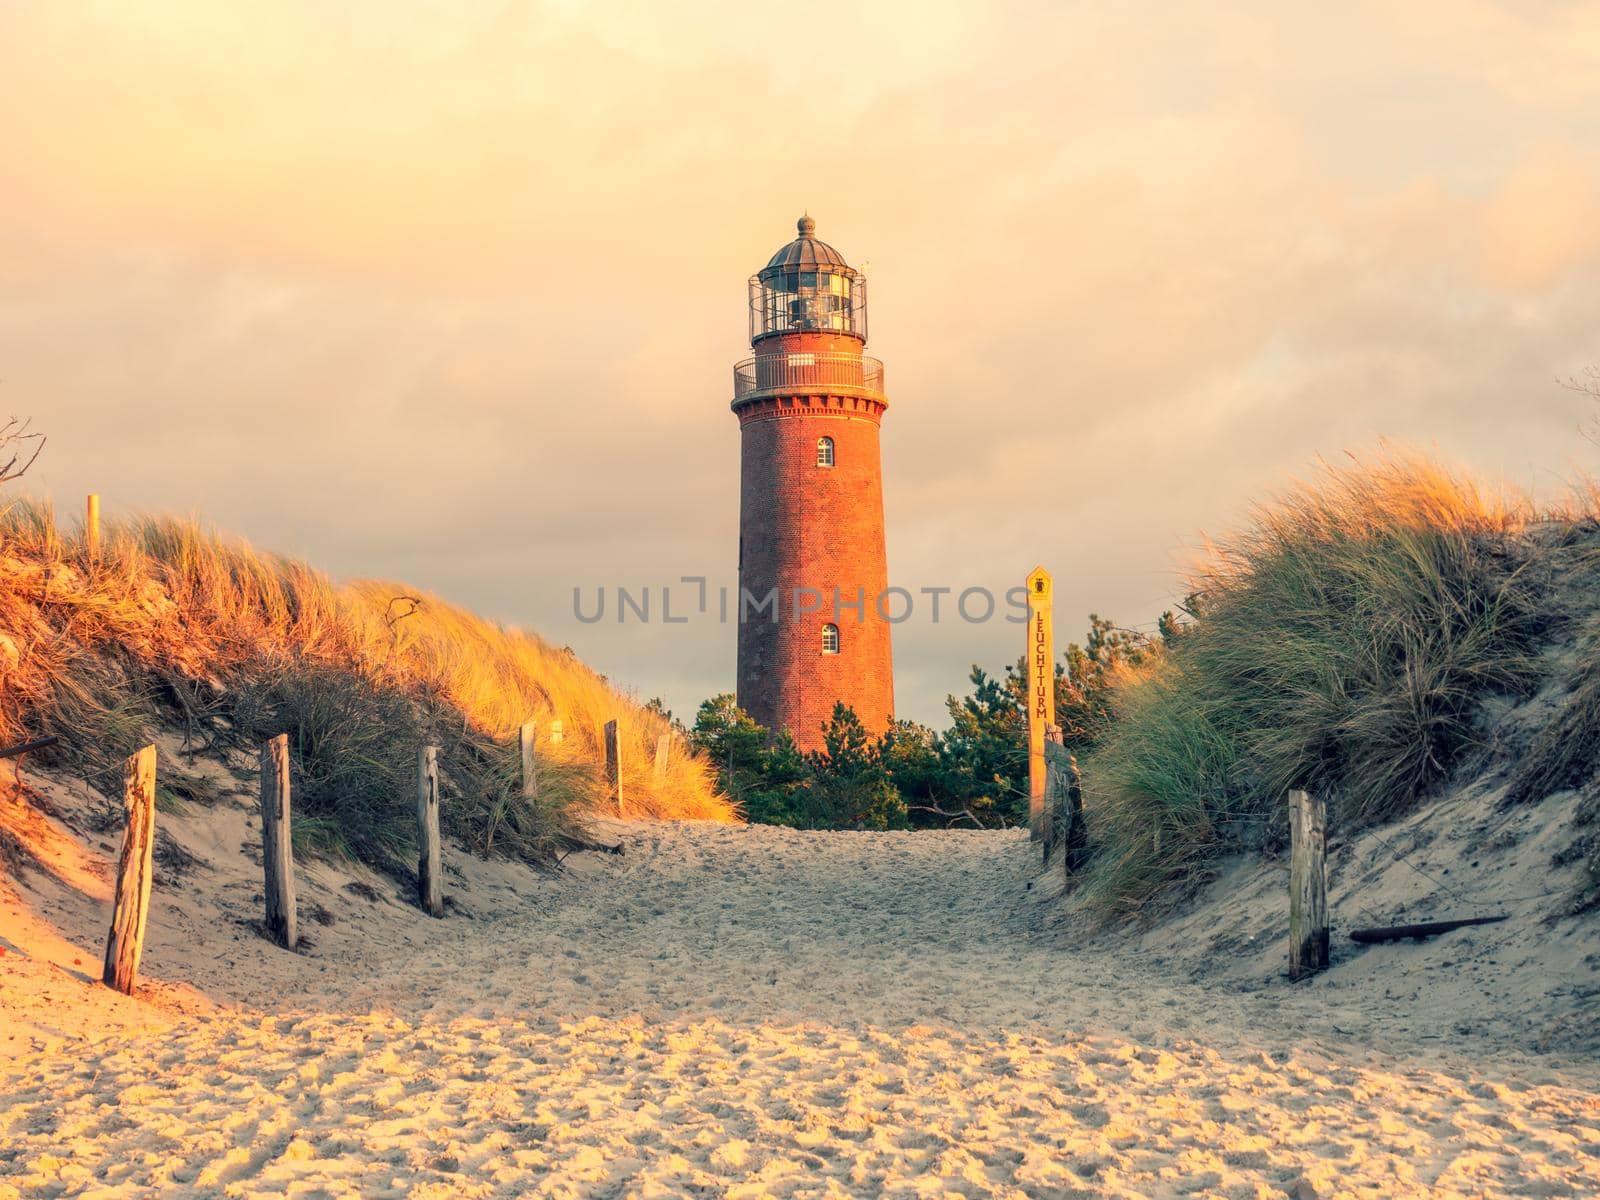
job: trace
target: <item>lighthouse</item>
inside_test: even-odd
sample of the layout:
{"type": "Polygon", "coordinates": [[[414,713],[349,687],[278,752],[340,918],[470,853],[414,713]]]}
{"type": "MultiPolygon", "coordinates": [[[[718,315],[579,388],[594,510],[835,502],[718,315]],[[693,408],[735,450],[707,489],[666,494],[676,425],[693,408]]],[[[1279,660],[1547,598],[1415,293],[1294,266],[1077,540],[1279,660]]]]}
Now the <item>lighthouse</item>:
{"type": "Polygon", "coordinates": [[[737,659],[737,701],[757,722],[774,731],[788,731],[802,749],[817,749],[837,701],[850,706],[874,735],[885,730],[893,716],[891,619],[904,615],[888,594],[879,432],[886,404],[882,363],[863,354],[867,338],[867,279],[817,235],[814,219],[800,218],[797,238],[780,248],[749,282],[751,357],[735,365],[733,409],[741,425],[740,596],[737,659]]]}

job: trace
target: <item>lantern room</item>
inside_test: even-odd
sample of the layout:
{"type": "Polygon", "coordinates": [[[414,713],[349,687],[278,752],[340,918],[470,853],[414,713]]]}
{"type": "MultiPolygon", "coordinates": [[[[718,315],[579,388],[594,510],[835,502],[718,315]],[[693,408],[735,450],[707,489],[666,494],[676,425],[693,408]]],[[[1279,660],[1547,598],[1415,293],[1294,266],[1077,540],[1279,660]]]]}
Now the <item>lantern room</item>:
{"type": "Polygon", "coordinates": [[[775,253],[765,268],[750,280],[750,336],[752,345],[769,336],[806,332],[836,333],[859,338],[864,344],[867,334],[866,277],[849,266],[837,250],[815,237],[815,220],[805,215],[797,222],[798,237],[775,253]]]}

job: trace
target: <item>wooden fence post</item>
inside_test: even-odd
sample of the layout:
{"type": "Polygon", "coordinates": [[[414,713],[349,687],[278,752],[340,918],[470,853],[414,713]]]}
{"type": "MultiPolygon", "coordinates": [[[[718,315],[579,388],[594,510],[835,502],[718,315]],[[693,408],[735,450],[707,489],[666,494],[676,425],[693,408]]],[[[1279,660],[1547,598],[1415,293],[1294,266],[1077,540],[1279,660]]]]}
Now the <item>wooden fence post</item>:
{"type": "Polygon", "coordinates": [[[92,493],[87,495],[85,529],[85,544],[88,558],[92,561],[98,558],[100,546],[100,496],[92,493]]]}
{"type": "Polygon", "coordinates": [[[1082,850],[1087,847],[1087,830],[1084,817],[1080,776],[1075,756],[1069,753],[1061,742],[1057,740],[1046,743],[1047,768],[1046,861],[1057,847],[1062,851],[1065,873],[1069,878],[1080,863],[1082,850]]]}
{"type": "Polygon", "coordinates": [[[266,925],[268,933],[286,950],[297,946],[297,918],[291,837],[290,767],[287,734],[280,734],[262,745],[260,756],[260,793],[262,814],[266,925]]]}
{"type": "Polygon", "coordinates": [[[126,760],[124,771],[125,832],[119,860],[112,919],[104,960],[103,983],[128,995],[134,994],[145,931],[151,888],[155,801],[156,748],[148,745],[126,760]]]}
{"type": "Polygon", "coordinates": [[[1066,750],[1061,730],[1053,726],[1044,746],[1047,762],[1046,777],[1046,802],[1043,819],[1044,860],[1046,864],[1057,849],[1061,851],[1064,877],[1070,882],[1087,846],[1087,829],[1084,816],[1080,775],[1075,757],[1066,750]]]}
{"type": "Polygon", "coordinates": [[[419,903],[432,917],[442,917],[444,913],[442,891],[439,811],[439,789],[437,767],[437,746],[427,745],[418,749],[417,808],[419,849],[418,886],[419,903]]]}
{"type": "Polygon", "coordinates": [[[670,751],[671,735],[662,733],[657,740],[653,768],[653,779],[658,785],[664,780],[667,770],[670,751]]]}
{"type": "Polygon", "coordinates": [[[624,799],[623,792],[618,721],[614,719],[604,725],[605,763],[606,779],[610,795],[617,807],[618,815],[622,815],[624,799]]]}
{"type": "Polygon", "coordinates": [[[1043,861],[1048,862],[1056,844],[1060,819],[1059,811],[1064,805],[1066,784],[1062,760],[1065,756],[1063,737],[1060,727],[1052,724],[1046,728],[1042,750],[1045,761],[1045,777],[1041,804],[1037,813],[1029,812],[1032,830],[1042,843],[1043,861]]]}
{"type": "Polygon", "coordinates": [[[1329,966],[1329,929],[1326,902],[1326,818],[1325,801],[1302,790],[1294,790],[1289,793],[1291,826],[1290,931],[1289,976],[1294,980],[1329,966]]]}
{"type": "Polygon", "coordinates": [[[535,756],[537,733],[536,724],[531,721],[523,724],[519,731],[519,744],[521,771],[521,794],[526,799],[531,799],[537,795],[537,764],[535,756]]]}
{"type": "Polygon", "coordinates": [[[1076,757],[1070,753],[1065,755],[1063,770],[1065,776],[1064,817],[1057,839],[1063,850],[1063,868],[1065,876],[1070,883],[1074,872],[1082,865],[1088,846],[1087,824],[1084,812],[1080,773],[1076,757]]]}

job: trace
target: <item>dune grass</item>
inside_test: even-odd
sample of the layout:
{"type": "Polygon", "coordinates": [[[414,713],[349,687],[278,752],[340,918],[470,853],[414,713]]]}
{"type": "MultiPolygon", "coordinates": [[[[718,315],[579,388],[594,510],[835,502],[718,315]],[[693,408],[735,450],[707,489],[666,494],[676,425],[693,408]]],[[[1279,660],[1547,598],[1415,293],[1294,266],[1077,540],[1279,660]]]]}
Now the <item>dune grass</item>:
{"type": "Polygon", "coordinates": [[[481,850],[539,859],[571,835],[584,815],[609,811],[601,770],[603,722],[619,719],[628,816],[734,819],[705,764],[676,736],[664,779],[652,778],[656,737],[672,732],[664,717],[620,693],[572,654],[402,586],[376,582],[339,584],[303,563],[260,552],[185,521],[151,516],[108,526],[93,562],[78,531],[61,529],[49,507],[18,499],[0,511],[0,742],[53,731],[65,739],[64,757],[87,771],[113,772],[121,757],[162,727],[178,726],[197,742],[254,742],[287,731],[297,777],[297,842],[396,869],[414,848],[412,797],[415,750],[424,741],[440,745],[445,830],[481,850]],[[541,735],[539,796],[531,802],[521,795],[515,730],[528,719],[546,731],[559,719],[565,732],[559,744],[541,735]]]}
{"type": "Polygon", "coordinates": [[[1581,512],[1538,513],[1524,497],[1490,493],[1467,479],[1421,458],[1388,457],[1370,465],[1331,469],[1257,510],[1248,529],[1211,546],[1190,579],[1194,620],[1143,667],[1123,674],[1114,691],[1115,721],[1085,767],[1086,802],[1099,850],[1085,888],[1110,912],[1136,912],[1176,882],[1204,880],[1222,853],[1248,847],[1275,847],[1287,837],[1286,791],[1303,787],[1324,793],[1343,827],[1388,819],[1406,811],[1445,780],[1464,752],[1482,741],[1475,719],[1485,695],[1525,692],[1539,681],[1538,651],[1554,621],[1546,594],[1552,539],[1534,535],[1544,521],[1577,522],[1581,512]]]}

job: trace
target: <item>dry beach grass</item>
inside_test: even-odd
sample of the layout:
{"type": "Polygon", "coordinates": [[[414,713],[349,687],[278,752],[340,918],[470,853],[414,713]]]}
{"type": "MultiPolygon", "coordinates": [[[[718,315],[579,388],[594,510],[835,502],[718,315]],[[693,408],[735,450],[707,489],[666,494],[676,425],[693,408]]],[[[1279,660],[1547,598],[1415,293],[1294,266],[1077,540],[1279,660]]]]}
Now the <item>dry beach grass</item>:
{"type": "MultiPolygon", "coordinates": [[[[663,716],[622,693],[569,652],[402,586],[372,581],[340,585],[303,563],[267,554],[179,519],[143,518],[108,527],[94,556],[76,530],[63,530],[47,507],[15,500],[0,511],[0,744],[54,731],[67,743],[53,757],[93,776],[118,777],[121,757],[165,727],[176,726],[201,745],[230,739],[247,743],[288,731],[299,771],[296,836],[305,844],[379,863],[401,862],[410,855],[409,774],[417,744],[430,740],[443,746],[447,828],[478,847],[539,858],[586,813],[608,811],[601,768],[603,724],[617,718],[624,750],[624,789],[632,816],[732,819],[706,765],[677,740],[663,778],[650,770],[657,738],[671,732],[663,716]],[[541,787],[537,804],[522,799],[517,782],[516,730],[529,719],[540,727],[541,787]],[[559,744],[548,737],[554,720],[565,728],[559,744]]],[[[167,792],[167,805],[191,794],[167,792]]]]}
{"type": "Polygon", "coordinates": [[[1084,766],[1086,799],[1098,845],[1087,889],[1107,912],[1136,913],[1208,877],[1229,853],[1284,844],[1289,788],[1307,788],[1328,798],[1336,828],[1355,828],[1404,816],[1445,788],[1460,769],[1497,751],[1490,707],[1547,690],[1575,695],[1538,739],[1514,747],[1522,800],[1586,782],[1599,766],[1591,625],[1600,578],[1600,508],[1586,487],[1561,506],[1539,509],[1527,497],[1494,490],[1425,458],[1394,454],[1332,468],[1257,507],[1248,526],[1211,544],[1187,581],[1193,620],[1140,665],[1123,671],[1111,699],[1115,716],[1084,766]]]}

